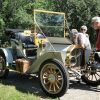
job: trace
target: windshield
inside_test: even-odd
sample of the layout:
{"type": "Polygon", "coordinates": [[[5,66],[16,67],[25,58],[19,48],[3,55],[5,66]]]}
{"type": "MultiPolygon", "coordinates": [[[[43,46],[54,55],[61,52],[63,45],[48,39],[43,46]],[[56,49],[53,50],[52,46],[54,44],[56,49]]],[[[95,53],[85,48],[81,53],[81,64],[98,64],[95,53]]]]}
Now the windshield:
{"type": "Polygon", "coordinates": [[[65,30],[64,32],[65,28],[64,30],[65,24],[65,13],[53,12],[49,11],[35,10],[34,11],[34,21],[37,27],[38,25],[39,29],[41,29],[42,32],[48,37],[64,37],[64,36],[65,32],[64,34],[65,30]]]}

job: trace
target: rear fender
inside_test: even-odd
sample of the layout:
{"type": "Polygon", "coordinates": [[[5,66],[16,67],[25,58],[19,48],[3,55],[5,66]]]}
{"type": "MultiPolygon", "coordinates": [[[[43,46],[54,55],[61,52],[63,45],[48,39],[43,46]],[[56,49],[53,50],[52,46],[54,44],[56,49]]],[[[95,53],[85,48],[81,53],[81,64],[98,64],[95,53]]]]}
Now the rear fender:
{"type": "Polygon", "coordinates": [[[6,62],[6,66],[10,66],[8,65],[13,63],[12,48],[1,48],[0,50],[4,55],[5,60],[6,62]]]}

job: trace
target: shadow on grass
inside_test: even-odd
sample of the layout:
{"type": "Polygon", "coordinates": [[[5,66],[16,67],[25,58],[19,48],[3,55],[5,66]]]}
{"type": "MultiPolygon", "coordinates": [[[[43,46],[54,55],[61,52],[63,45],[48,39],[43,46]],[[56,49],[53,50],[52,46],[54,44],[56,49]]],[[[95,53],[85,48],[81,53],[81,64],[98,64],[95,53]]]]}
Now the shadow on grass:
{"type": "Polygon", "coordinates": [[[37,77],[33,76],[31,77],[27,75],[22,75],[16,72],[10,71],[8,76],[7,79],[0,79],[0,83],[5,84],[3,85],[8,85],[15,86],[16,89],[24,93],[28,93],[33,94],[37,96],[40,96],[42,98],[48,98],[44,93],[41,88],[39,84],[39,81],[37,77]]]}
{"type": "Polygon", "coordinates": [[[70,89],[77,89],[89,91],[100,92],[100,88],[96,87],[94,87],[87,85],[83,82],[82,82],[71,80],[70,83],[70,89]]]}
{"type": "MultiPolygon", "coordinates": [[[[37,77],[31,77],[27,75],[22,75],[16,72],[12,71],[11,70],[7,78],[8,79],[0,79],[0,83],[4,84],[5,85],[15,86],[15,88],[19,91],[23,92],[24,93],[28,93],[33,94],[40,97],[46,99],[44,98],[50,99],[50,98],[46,96],[44,92],[42,90],[40,86],[39,81],[37,77]]],[[[93,87],[89,86],[82,82],[80,83],[76,81],[72,80],[70,80],[70,85],[69,89],[77,89],[89,91],[100,92],[100,87],[98,90],[97,87],[93,87]]]]}

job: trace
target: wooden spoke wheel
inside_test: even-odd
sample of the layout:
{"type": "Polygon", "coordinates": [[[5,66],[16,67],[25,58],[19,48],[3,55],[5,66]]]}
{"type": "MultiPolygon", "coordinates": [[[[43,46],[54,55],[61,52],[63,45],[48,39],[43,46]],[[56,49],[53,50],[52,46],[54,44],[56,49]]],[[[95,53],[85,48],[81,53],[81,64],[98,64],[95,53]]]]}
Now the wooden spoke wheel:
{"type": "Polygon", "coordinates": [[[7,69],[6,68],[5,60],[3,56],[1,54],[0,56],[0,78],[6,78],[8,74],[9,70],[7,69]]]}
{"type": "Polygon", "coordinates": [[[93,68],[90,66],[88,66],[83,76],[82,75],[82,80],[87,84],[93,86],[95,86],[100,85],[100,69],[93,68]]]}
{"type": "Polygon", "coordinates": [[[65,67],[61,65],[61,63],[55,60],[51,60],[49,61],[50,60],[46,61],[46,62],[42,64],[40,71],[40,81],[42,88],[47,95],[53,97],[57,97],[61,96],[65,93],[68,88],[69,81],[68,80],[68,75],[66,71],[68,71],[63,68],[65,67]]]}

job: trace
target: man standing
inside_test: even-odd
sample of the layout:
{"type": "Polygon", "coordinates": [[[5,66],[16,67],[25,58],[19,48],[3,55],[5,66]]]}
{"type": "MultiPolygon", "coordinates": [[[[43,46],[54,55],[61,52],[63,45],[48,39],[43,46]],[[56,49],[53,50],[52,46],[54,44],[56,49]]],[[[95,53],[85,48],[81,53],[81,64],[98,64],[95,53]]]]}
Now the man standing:
{"type": "Polygon", "coordinates": [[[74,45],[75,44],[79,44],[77,43],[78,41],[77,40],[78,36],[78,32],[77,29],[72,29],[71,31],[70,38],[74,45]]]}
{"type": "MultiPolygon", "coordinates": [[[[93,17],[92,20],[92,22],[94,29],[98,30],[98,36],[96,44],[96,48],[100,53],[100,17],[93,17]]],[[[100,61],[100,57],[99,59],[98,55],[95,54],[95,57],[97,57],[97,60],[100,61]]],[[[100,89],[100,85],[98,85],[97,87],[98,91],[100,89]]]]}
{"type": "Polygon", "coordinates": [[[92,20],[92,22],[94,29],[99,30],[98,32],[98,36],[96,44],[96,48],[99,52],[100,50],[100,17],[93,17],[92,20]]]}

